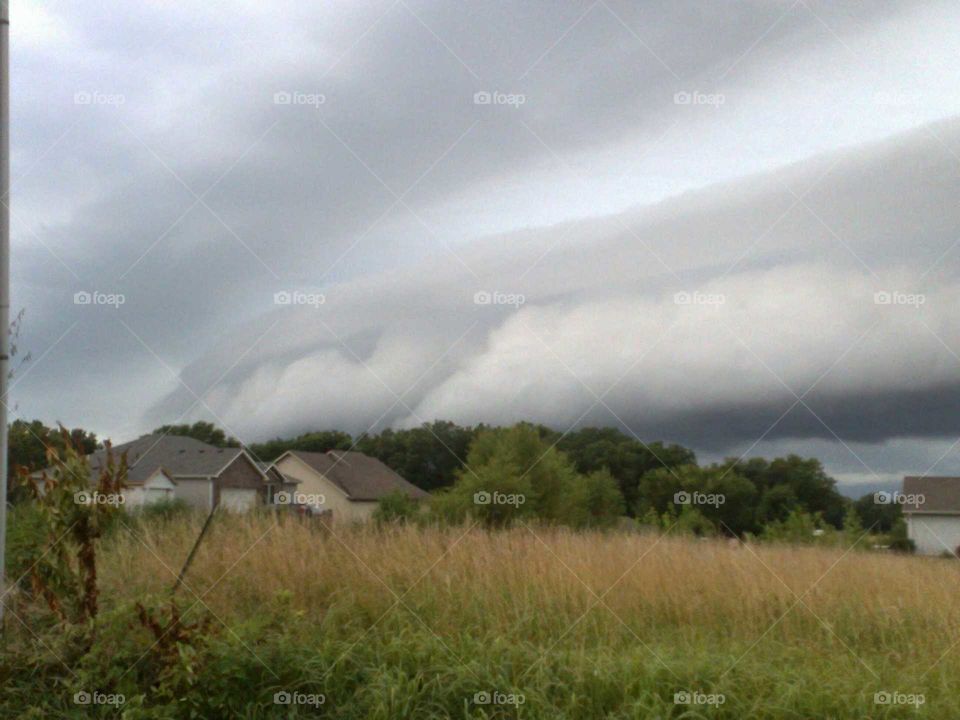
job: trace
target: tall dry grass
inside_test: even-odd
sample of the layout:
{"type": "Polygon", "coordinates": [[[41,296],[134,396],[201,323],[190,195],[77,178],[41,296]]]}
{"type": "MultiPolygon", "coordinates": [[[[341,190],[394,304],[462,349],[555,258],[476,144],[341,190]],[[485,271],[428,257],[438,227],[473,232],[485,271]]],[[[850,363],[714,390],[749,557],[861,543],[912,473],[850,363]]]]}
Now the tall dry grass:
{"type": "MultiPolygon", "coordinates": [[[[932,656],[945,649],[944,638],[960,638],[960,564],[949,561],[839,549],[776,546],[631,533],[585,533],[530,525],[491,533],[478,528],[390,528],[334,526],[328,530],[287,517],[219,516],[190,568],[182,594],[187,605],[197,602],[228,623],[266,612],[283,594],[292,615],[337,634],[364,630],[387,613],[409,613],[440,635],[470,634],[508,636],[548,646],[558,640],[612,644],[667,634],[694,642],[707,638],[818,644],[839,642],[858,649],[932,656]]],[[[198,518],[182,518],[155,525],[127,525],[103,547],[100,570],[103,604],[165,591],[171,586],[201,526],[198,518]]]]}

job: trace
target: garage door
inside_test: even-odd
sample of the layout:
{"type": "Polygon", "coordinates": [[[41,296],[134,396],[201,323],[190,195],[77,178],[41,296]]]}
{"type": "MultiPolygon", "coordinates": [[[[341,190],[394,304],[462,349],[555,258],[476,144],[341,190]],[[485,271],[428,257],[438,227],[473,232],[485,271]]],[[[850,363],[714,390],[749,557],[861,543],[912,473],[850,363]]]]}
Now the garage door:
{"type": "Polygon", "coordinates": [[[223,509],[235,512],[246,512],[255,506],[257,501],[257,491],[253,489],[229,488],[222,488],[220,498],[220,505],[223,509]]]}

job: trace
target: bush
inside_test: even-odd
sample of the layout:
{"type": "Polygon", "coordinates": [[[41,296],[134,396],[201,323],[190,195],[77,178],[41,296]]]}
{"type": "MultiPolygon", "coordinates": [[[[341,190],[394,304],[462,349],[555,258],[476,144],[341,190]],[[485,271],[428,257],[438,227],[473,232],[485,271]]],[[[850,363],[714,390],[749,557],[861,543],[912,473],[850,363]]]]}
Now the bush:
{"type": "Polygon", "coordinates": [[[418,515],[420,507],[418,501],[401,491],[394,491],[381,498],[373,514],[373,520],[380,524],[387,523],[398,523],[402,524],[412,520],[418,515]]]}
{"type": "Polygon", "coordinates": [[[906,524],[901,516],[894,521],[891,532],[889,545],[890,549],[896,552],[907,553],[914,553],[916,550],[916,546],[913,540],[908,537],[906,524]]]}
{"type": "Polygon", "coordinates": [[[38,507],[32,502],[23,502],[15,505],[10,509],[7,526],[6,548],[7,576],[11,582],[15,582],[28,573],[36,558],[38,548],[43,548],[46,541],[46,524],[38,507]]]}

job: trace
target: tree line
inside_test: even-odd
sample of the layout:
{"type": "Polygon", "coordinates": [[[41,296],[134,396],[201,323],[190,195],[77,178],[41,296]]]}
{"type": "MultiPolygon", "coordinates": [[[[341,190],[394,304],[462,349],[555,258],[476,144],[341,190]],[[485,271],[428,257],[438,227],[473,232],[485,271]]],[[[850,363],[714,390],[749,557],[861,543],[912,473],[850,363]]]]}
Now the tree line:
{"type": "MultiPolygon", "coordinates": [[[[323,452],[330,450],[355,450],[377,458],[413,484],[433,494],[433,512],[452,519],[470,514],[495,525],[526,516],[578,526],[608,525],[622,517],[658,524],[678,522],[694,530],[736,534],[758,534],[803,515],[826,527],[842,529],[853,512],[859,525],[877,532],[891,532],[900,520],[900,506],[876,504],[872,493],[855,502],[843,496],[817,459],[793,455],[772,459],[730,459],[707,465],[698,464],[694,451],[677,444],[645,442],[618,429],[587,427],[563,433],[542,425],[519,423],[511,427],[469,426],[438,420],[419,427],[354,436],[339,430],[315,431],[248,445],[251,452],[260,460],[272,461],[288,450],[323,452]]],[[[38,421],[11,423],[11,465],[33,470],[44,467],[46,447],[62,445],[61,432],[38,421]]],[[[239,446],[239,441],[207,421],[190,424],[160,426],[155,432],[188,436],[220,447],[239,446]]],[[[95,435],[78,428],[68,431],[74,443],[88,453],[100,446],[95,435]]]]}

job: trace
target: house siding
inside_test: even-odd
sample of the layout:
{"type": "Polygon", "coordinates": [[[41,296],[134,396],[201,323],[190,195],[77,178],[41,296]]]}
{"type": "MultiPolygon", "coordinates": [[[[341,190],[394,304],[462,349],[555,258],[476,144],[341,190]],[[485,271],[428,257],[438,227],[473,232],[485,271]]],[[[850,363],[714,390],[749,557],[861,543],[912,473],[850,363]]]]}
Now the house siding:
{"type": "Polygon", "coordinates": [[[945,552],[956,552],[960,544],[960,516],[916,513],[907,514],[908,536],[914,541],[918,553],[928,555],[939,555],[945,552]]]}
{"type": "Polygon", "coordinates": [[[226,468],[218,475],[215,491],[215,504],[220,504],[222,494],[220,490],[224,488],[241,489],[251,489],[257,492],[257,504],[264,504],[266,497],[266,486],[261,473],[245,454],[241,454],[226,468]]]}
{"type": "Polygon", "coordinates": [[[323,495],[325,500],[322,508],[333,512],[333,521],[365,521],[370,519],[377,505],[376,501],[351,501],[339,487],[306,463],[294,456],[287,456],[277,463],[278,469],[285,475],[301,481],[295,492],[299,495],[323,495]]]}
{"type": "Polygon", "coordinates": [[[192,507],[206,511],[210,510],[212,491],[211,485],[212,481],[207,478],[191,478],[179,477],[175,479],[177,484],[174,493],[175,497],[182,500],[192,507]]]}
{"type": "Polygon", "coordinates": [[[134,508],[173,498],[175,487],[168,477],[161,473],[157,473],[146,481],[143,485],[125,488],[121,493],[124,499],[124,505],[129,508],[134,508]]]}

